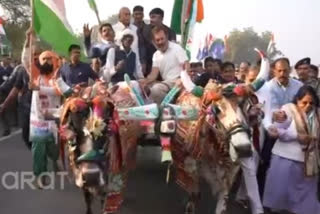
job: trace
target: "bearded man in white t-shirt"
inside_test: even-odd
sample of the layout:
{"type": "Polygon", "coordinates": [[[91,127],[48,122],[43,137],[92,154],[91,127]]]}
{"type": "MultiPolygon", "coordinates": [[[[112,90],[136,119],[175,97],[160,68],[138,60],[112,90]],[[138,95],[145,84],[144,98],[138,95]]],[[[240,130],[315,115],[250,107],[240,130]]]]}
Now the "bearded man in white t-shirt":
{"type": "Polygon", "coordinates": [[[151,73],[147,77],[146,79],[140,80],[140,82],[144,87],[148,86],[150,90],[150,98],[159,105],[165,96],[169,91],[175,84],[176,80],[180,78],[180,74],[182,70],[189,70],[189,65],[188,58],[184,49],[179,45],[175,43],[168,41],[168,36],[167,29],[161,26],[152,28],[152,39],[154,44],[157,49],[153,56],[153,65],[151,73]],[[160,74],[161,81],[157,81],[160,74]]]}

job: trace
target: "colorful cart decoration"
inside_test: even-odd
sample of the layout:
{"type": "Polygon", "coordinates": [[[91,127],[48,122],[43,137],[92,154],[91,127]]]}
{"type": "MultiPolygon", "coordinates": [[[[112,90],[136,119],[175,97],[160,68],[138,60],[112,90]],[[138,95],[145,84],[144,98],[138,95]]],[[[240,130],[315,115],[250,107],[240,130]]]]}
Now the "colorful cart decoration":
{"type": "Polygon", "coordinates": [[[144,105],[144,102],[140,93],[132,86],[130,78],[126,74],[125,80],[133,97],[137,102],[141,106],[126,108],[120,108],[117,110],[119,115],[120,120],[141,120],[141,126],[144,127],[147,133],[154,133],[159,137],[161,144],[162,150],[162,154],[161,161],[172,163],[171,146],[171,137],[175,134],[176,128],[176,120],[197,120],[199,113],[198,109],[191,107],[180,106],[172,104],[171,103],[179,92],[181,88],[177,87],[174,87],[171,89],[163,100],[160,106],[154,103],[155,104],[144,105]]]}

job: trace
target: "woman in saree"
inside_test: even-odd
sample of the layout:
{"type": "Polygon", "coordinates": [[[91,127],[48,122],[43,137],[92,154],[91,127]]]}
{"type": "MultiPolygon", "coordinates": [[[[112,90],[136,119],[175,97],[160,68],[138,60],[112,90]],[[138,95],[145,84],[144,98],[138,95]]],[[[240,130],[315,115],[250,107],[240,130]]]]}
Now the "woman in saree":
{"type": "Polygon", "coordinates": [[[281,110],[282,117],[276,121],[272,121],[274,126],[268,130],[270,135],[278,138],[272,151],[272,158],[270,167],[267,173],[266,185],[265,189],[263,202],[264,206],[269,208],[274,211],[284,210],[293,214],[320,214],[320,204],[317,198],[317,186],[319,167],[320,112],[319,107],[319,99],[316,95],[315,91],[309,86],[303,86],[298,91],[292,103],[284,105],[281,110]]]}

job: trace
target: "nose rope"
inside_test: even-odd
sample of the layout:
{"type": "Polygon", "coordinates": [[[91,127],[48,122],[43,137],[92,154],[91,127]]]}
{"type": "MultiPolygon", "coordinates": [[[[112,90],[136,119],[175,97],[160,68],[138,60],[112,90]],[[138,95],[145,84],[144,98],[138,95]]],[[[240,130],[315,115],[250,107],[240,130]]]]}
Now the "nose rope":
{"type": "Polygon", "coordinates": [[[228,130],[227,131],[226,133],[228,137],[230,137],[235,134],[243,132],[247,133],[249,135],[249,139],[251,134],[249,129],[244,127],[244,125],[240,124],[238,124],[232,127],[228,130]]]}

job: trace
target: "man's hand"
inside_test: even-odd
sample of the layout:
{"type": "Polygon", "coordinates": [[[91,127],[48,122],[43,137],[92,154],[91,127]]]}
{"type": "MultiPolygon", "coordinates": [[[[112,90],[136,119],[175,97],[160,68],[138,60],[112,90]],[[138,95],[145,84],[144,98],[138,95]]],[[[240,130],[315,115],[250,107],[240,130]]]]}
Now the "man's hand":
{"type": "Polygon", "coordinates": [[[285,122],[287,120],[287,116],[285,112],[283,111],[277,111],[273,113],[273,121],[280,123],[285,122]]]}
{"type": "Polygon", "coordinates": [[[33,82],[29,82],[29,89],[32,90],[40,90],[39,84],[37,84],[33,82]]]}
{"type": "Polygon", "coordinates": [[[34,38],[35,34],[34,31],[32,27],[30,27],[26,32],[26,38],[25,42],[24,47],[29,47],[30,45],[30,40],[33,35],[34,38]]]}
{"type": "Polygon", "coordinates": [[[92,32],[92,28],[90,29],[88,24],[84,24],[83,29],[83,30],[84,37],[90,37],[92,32]]]}
{"type": "Polygon", "coordinates": [[[275,127],[272,126],[268,128],[267,131],[269,135],[273,138],[278,138],[279,137],[279,133],[276,127],[275,127]]]}
{"type": "Polygon", "coordinates": [[[85,83],[80,83],[78,84],[74,86],[73,85],[72,91],[73,89],[73,94],[72,95],[73,97],[77,97],[81,91],[83,87],[84,88],[88,85],[85,83]]]}
{"type": "Polygon", "coordinates": [[[312,139],[312,137],[308,135],[300,134],[298,134],[298,140],[301,144],[305,145],[309,145],[312,139]]]}
{"type": "Polygon", "coordinates": [[[175,85],[175,87],[179,87],[179,88],[183,87],[183,83],[182,83],[181,79],[177,79],[179,80],[176,80],[175,85]]]}
{"type": "Polygon", "coordinates": [[[141,69],[144,76],[148,75],[146,73],[146,64],[144,63],[141,64],[141,69]]]}
{"type": "Polygon", "coordinates": [[[143,89],[149,85],[149,81],[145,78],[146,79],[142,79],[138,80],[138,82],[141,88],[143,88],[143,89]]]}
{"type": "Polygon", "coordinates": [[[119,70],[123,69],[123,68],[125,64],[125,62],[126,61],[123,60],[119,61],[115,67],[116,72],[117,71],[121,71],[119,70]]]}
{"type": "Polygon", "coordinates": [[[35,35],[34,31],[32,27],[30,27],[26,32],[26,37],[29,41],[30,39],[30,37],[34,35],[35,35]]]}

